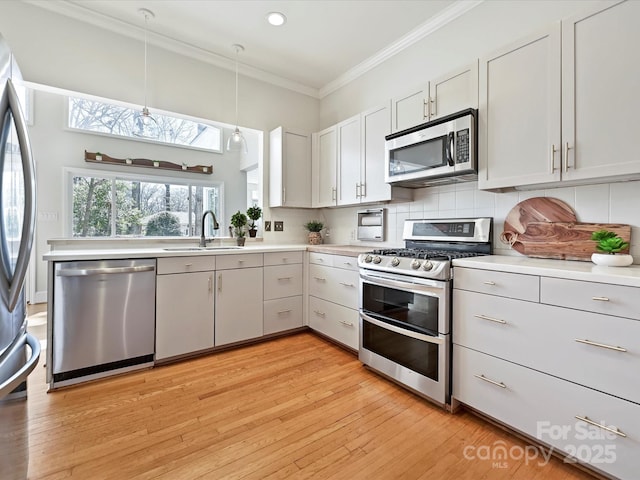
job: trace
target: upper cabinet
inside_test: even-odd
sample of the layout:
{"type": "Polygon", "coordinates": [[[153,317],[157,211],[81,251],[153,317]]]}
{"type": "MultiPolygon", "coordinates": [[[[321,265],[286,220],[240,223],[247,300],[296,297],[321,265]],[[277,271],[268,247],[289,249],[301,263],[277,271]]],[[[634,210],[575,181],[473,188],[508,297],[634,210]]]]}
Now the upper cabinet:
{"type": "Polygon", "coordinates": [[[443,75],[430,81],[425,85],[392,99],[392,131],[397,132],[465,109],[478,107],[478,65],[477,61],[471,64],[443,75]]]}
{"type": "Polygon", "coordinates": [[[360,114],[339,123],[336,127],[337,128],[338,150],[338,171],[338,196],[337,201],[338,205],[348,205],[360,202],[360,191],[362,187],[361,176],[362,159],[361,140],[361,127],[360,114]]]}
{"type": "Polygon", "coordinates": [[[311,135],[304,133],[296,132],[279,127],[270,132],[270,141],[269,170],[270,176],[269,207],[289,207],[310,208],[312,204],[311,179],[311,135]]]}
{"type": "Polygon", "coordinates": [[[490,189],[496,188],[587,183],[640,176],[640,160],[634,140],[636,120],[635,115],[640,105],[636,87],[640,72],[640,65],[619,52],[628,51],[630,45],[640,45],[640,33],[635,24],[640,15],[640,2],[624,2],[613,4],[595,4],[582,13],[488,56],[480,61],[479,170],[479,188],[490,189]]]}
{"type": "Polygon", "coordinates": [[[337,126],[333,126],[312,135],[312,207],[324,207],[335,206],[337,203],[337,185],[336,180],[337,158],[337,126]]]}

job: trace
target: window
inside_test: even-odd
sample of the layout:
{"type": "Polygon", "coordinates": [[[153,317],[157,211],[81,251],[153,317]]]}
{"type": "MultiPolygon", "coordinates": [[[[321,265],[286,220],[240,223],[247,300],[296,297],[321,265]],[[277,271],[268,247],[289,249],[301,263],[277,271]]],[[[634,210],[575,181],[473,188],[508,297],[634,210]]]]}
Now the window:
{"type": "MultiPolygon", "coordinates": [[[[143,179],[119,175],[85,174],[70,171],[72,198],[72,219],[71,232],[73,237],[146,236],[200,236],[200,220],[204,211],[212,209],[221,225],[224,221],[220,214],[221,206],[222,185],[181,184],[171,180],[143,179]]],[[[212,229],[212,222],[207,222],[205,235],[210,236],[220,236],[220,232],[212,229]]]]}
{"type": "Polygon", "coordinates": [[[220,153],[222,140],[222,129],[213,125],[202,123],[178,117],[153,113],[153,117],[156,123],[151,122],[152,128],[143,128],[140,119],[139,110],[105,102],[76,97],[68,97],[68,128],[109,135],[139,139],[143,138],[154,142],[207,150],[220,153]]]}

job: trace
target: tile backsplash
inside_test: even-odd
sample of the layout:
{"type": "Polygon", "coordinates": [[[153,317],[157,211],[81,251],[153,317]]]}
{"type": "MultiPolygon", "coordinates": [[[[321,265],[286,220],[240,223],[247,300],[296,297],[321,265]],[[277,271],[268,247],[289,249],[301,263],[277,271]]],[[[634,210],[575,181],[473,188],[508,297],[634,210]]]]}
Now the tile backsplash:
{"type": "MultiPolygon", "coordinates": [[[[543,196],[558,198],[573,208],[579,222],[600,223],[617,223],[630,224],[632,229],[630,253],[634,256],[634,263],[640,263],[640,181],[632,181],[592,185],[497,193],[478,190],[476,182],[423,188],[414,191],[414,200],[410,202],[384,205],[387,215],[386,242],[374,244],[388,246],[403,246],[402,233],[403,223],[406,218],[452,218],[490,216],[494,218],[494,250],[495,254],[520,255],[507,245],[500,242],[499,238],[507,214],[519,202],[528,198],[543,196]]],[[[327,209],[323,211],[329,233],[325,238],[325,243],[342,244],[365,244],[354,239],[357,221],[356,212],[363,208],[349,208],[327,209]]]]}

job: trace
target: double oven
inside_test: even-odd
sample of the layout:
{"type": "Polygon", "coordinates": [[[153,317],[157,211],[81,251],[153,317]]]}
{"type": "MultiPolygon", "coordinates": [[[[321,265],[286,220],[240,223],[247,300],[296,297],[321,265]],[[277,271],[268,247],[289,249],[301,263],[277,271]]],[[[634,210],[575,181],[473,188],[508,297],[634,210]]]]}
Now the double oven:
{"type": "Polygon", "coordinates": [[[454,258],[491,254],[491,218],[465,219],[406,220],[404,227],[405,248],[378,250],[359,255],[360,281],[360,338],[359,359],[368,367],[441,406],[450,405],[452,284],[453,270],[451,263],[454,258]]]}

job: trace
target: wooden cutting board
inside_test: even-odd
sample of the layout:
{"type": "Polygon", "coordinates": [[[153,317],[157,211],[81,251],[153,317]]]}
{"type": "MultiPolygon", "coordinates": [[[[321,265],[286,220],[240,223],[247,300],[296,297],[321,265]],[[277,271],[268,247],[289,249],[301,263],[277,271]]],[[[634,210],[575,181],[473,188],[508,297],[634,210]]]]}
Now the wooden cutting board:
{"type": "MultiPolygon", "coordinates": [[[[524,233],[516,233],[511,236],[512,248],[522,254],[531,257],[571,260],[590,261],[592,253],[596,252],[596,242],[590,239],[594,231],[605,229],[616,233],[625,241],[630,243],[631,231],[631,226],[622,224],[582,223],[564,222],[528,222],[524,233]]],[[[628,248],[621,253],[628,253],[628,248]]]]}
{"type": "Polygon", "coordinates": [[[506,216],[504,227],[504,233],[525,233],[527,226],[531,222],[568,222],[577,223],[577,218],[571,207],[559,199],[547,197],[534,197],[520,202],[514,206],[506,216]]]}

